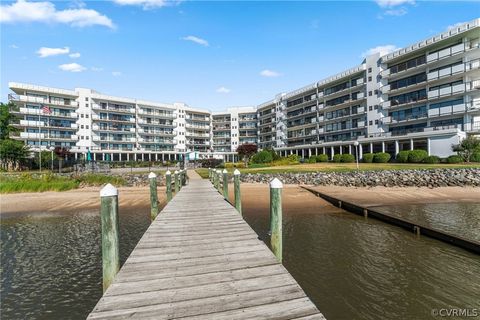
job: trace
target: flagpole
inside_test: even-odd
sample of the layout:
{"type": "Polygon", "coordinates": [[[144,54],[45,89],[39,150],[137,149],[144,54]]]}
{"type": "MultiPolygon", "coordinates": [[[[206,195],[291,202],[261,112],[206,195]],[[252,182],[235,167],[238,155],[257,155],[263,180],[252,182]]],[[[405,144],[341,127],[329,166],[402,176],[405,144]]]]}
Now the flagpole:
{"type": "MultiPolygon", "coordinates": [[[[39,133],[39,172],[41,173],[41,141],[41,117],[40,119],[41,114],[41,110],[44,110],[42,109],[40,110],[39,111],[38,123],[39,133]]],[[[42,104],[41,107],[43,108],[42,104]]]]}

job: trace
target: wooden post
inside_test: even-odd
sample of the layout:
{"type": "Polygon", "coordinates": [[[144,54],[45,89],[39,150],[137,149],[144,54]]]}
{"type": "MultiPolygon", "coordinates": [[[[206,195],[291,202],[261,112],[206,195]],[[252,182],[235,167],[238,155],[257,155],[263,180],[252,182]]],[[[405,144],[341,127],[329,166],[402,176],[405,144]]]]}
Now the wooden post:
{"type": "Polygon", "coordinates": [[[224,199],[227,200],[228,200],[229,197],[228,192],[228,173],[226,169],[224,169],[222,173],[223,173],[223,191],[224,199]]]}
{"type": "Polygon", "coordinates": [[[177,170],[175,170],[174,175],[174,181],[175,193],[176,195],[179,191],[179,181],[178,174],[179,174],[177,170]]]}
{"type": "Polygon", "coordinates": [[[102,241],[102,257],[103,279],[103,292],[105,292],[114,279],[120,268],[119,255],[119,229],[118,206],[118,191],[112,184],[108,184],[100,190],[101,204],[101,209],[102,241]]]}
{"type": "Polygon", "coordinates": [[[237,211],[241,214],[242,214],[241,200],[240,183],[240,171],[237,169],[235,169],[234,174],[234,187],[235,207],[237,211]]]}
{"type": "Polygon", "coordinates": [[[150,191],[151,211],[151,221],[154,221],[158,214],[158,202],[157,187],[157,183],[156,179],[157,177],[155,173],[151,172],[148,177],[150,182],[150,191]]]}
{"type": "Polygon", "coordinates": [[[211,180],[211,168],[208,168],[208,175],[210,182],[211,180]]]}
{"type": "Polygon", "coordinates": [[[213,184],[216,190],[217,188],[218,190],[218,178],[216,170],[213,170],[212,173],[213,184]]]}
{"type": "Polygon", "coordinates": [[[166,182],[166,186],[167,202],[171,201],[172,199],[172,194],[171,177],[171,173],[168,169],[166,173],[165,172],[166,182]]]}
{"type": "Polygon", "coordinates": [[[217,170],[216,172],[217,178],[218,183],[217,190],[219,193],[222,193],[221,189],[222,185],[221,181],[222,177],[222,172],[221,170],[217,170]]]}
{"type": "Polygon", "coordinates": [[[282,262],[282,197],[282,192],[283,184],[279,179],[275,178],[270,182],[270,220],[271,242],[271,247],[274,254],[277,258],[279,262],[282,262]]]}
{"type": "Polygon", "coordinates": [[[186,186],[187,182],[187,174],[186,169],[183,169],[183,173],[182,178],[183,178],[182,183],[183,186],[186,186]]]}

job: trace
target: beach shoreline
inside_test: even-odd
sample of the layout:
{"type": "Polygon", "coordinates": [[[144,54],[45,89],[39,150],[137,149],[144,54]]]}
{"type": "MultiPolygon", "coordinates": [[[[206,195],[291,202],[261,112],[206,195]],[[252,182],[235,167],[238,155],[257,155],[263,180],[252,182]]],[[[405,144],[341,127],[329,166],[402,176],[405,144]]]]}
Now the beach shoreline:
{"type": "MultiPolygon", "coordinates": [[[[308,186],[320,192],[364,206],[385,206],[389,205],[460,202],[478,203],[480,198],[480,188],[468,187],[442,187],[433,189],[422,187],[368,187],[308,186]]],[[[62,214],[77,213],[81,211],[99,211],[100,204],[99,187],[88,187],[80,189],[60,192],[24,193],[4,194],[0,196],[0,215],[2,219],[40,213],[62,214]]],[[[120,210],[125,209],[131,210],[140,209],[144,210],[150,206],[149,189],[145,187],[119,187],[119,202],[120,210]]],[[[325,201],[296,185],[284,185],[284,200],[300,206],[314,206],[325,207],[325,201]]],[[[241,189],[243,202],[255,202],[263,207],[268,205],[268,184],[242,183],[241,189]]],[[[166,204],[165,187],[158,187],[158,194],[161,207],[166,204]]],[[[233,202],[233,185],[229,185],[230,198],[233,202]]]]}

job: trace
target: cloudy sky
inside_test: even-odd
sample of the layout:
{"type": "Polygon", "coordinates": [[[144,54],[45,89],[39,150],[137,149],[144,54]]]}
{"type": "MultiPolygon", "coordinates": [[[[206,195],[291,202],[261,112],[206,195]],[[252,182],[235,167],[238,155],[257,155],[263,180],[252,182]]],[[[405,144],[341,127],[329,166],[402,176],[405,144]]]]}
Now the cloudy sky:
{"type": "Polygon", "coordinates": [[[106,94],[145,99],[160,102],[184,102],[195,107],[220,110],[230,106],[256,105],[271,99],[278,93],[294,90],[359,64],[365,54],[376,51],[387,52],[444,31],[455,24],[480,17],[479,2],[392,0],[360,1],[261,2],[133,0],[89,1],[2,1],[0,9],[0,41],[1,48],[0,93],[2,102],[7,98],[9,80],[63,88],[88,87],[106,94]]]}

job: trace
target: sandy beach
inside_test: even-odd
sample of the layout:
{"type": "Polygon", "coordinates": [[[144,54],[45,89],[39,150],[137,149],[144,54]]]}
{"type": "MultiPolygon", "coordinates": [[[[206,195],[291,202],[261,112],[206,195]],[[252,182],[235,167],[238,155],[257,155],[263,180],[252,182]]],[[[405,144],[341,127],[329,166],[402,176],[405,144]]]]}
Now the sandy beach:
{"type": "MultiPolygon", "coordinates": [[[[353,188],[329,186],[315,187],[315,189],[333,196],[362,205],[367,206],[426,203],[454,202],[480,202],[480,188],[456,187],[449,187],[432,189],[424,188],[387,188],[383,187],[363,188],[353,188]]],[[[26,193],[6,194],[0,196],[0,217],[6,218],[11,216],[40,213],[59,213],[66,214],[71,212],[99,210],[100,201],[99,194],[100,188],[91,187],[63,192],[26,193]]],[[[283,199],[286,211],[301,210],[307,212],[314,212],[318,210],[336,212],[338,209],[307,191],[296,185],[284,185],[283,199]]],[[[120,208],[141,209],[149,208],[149,190],[145,187],[119,187],[120,208]]],[[[245,205],[254,206],[259,209],[267,209],[269,205],[269,189],[267,184],[255,184],[243,183],[242,188],[242,201],[245,205]]],[[[164,205],[166,200],[164,187],[158,187],[159,202],[164,205]]],[[[229,185],[230,198],[233,203],[233,185],[229,185]]]]}

